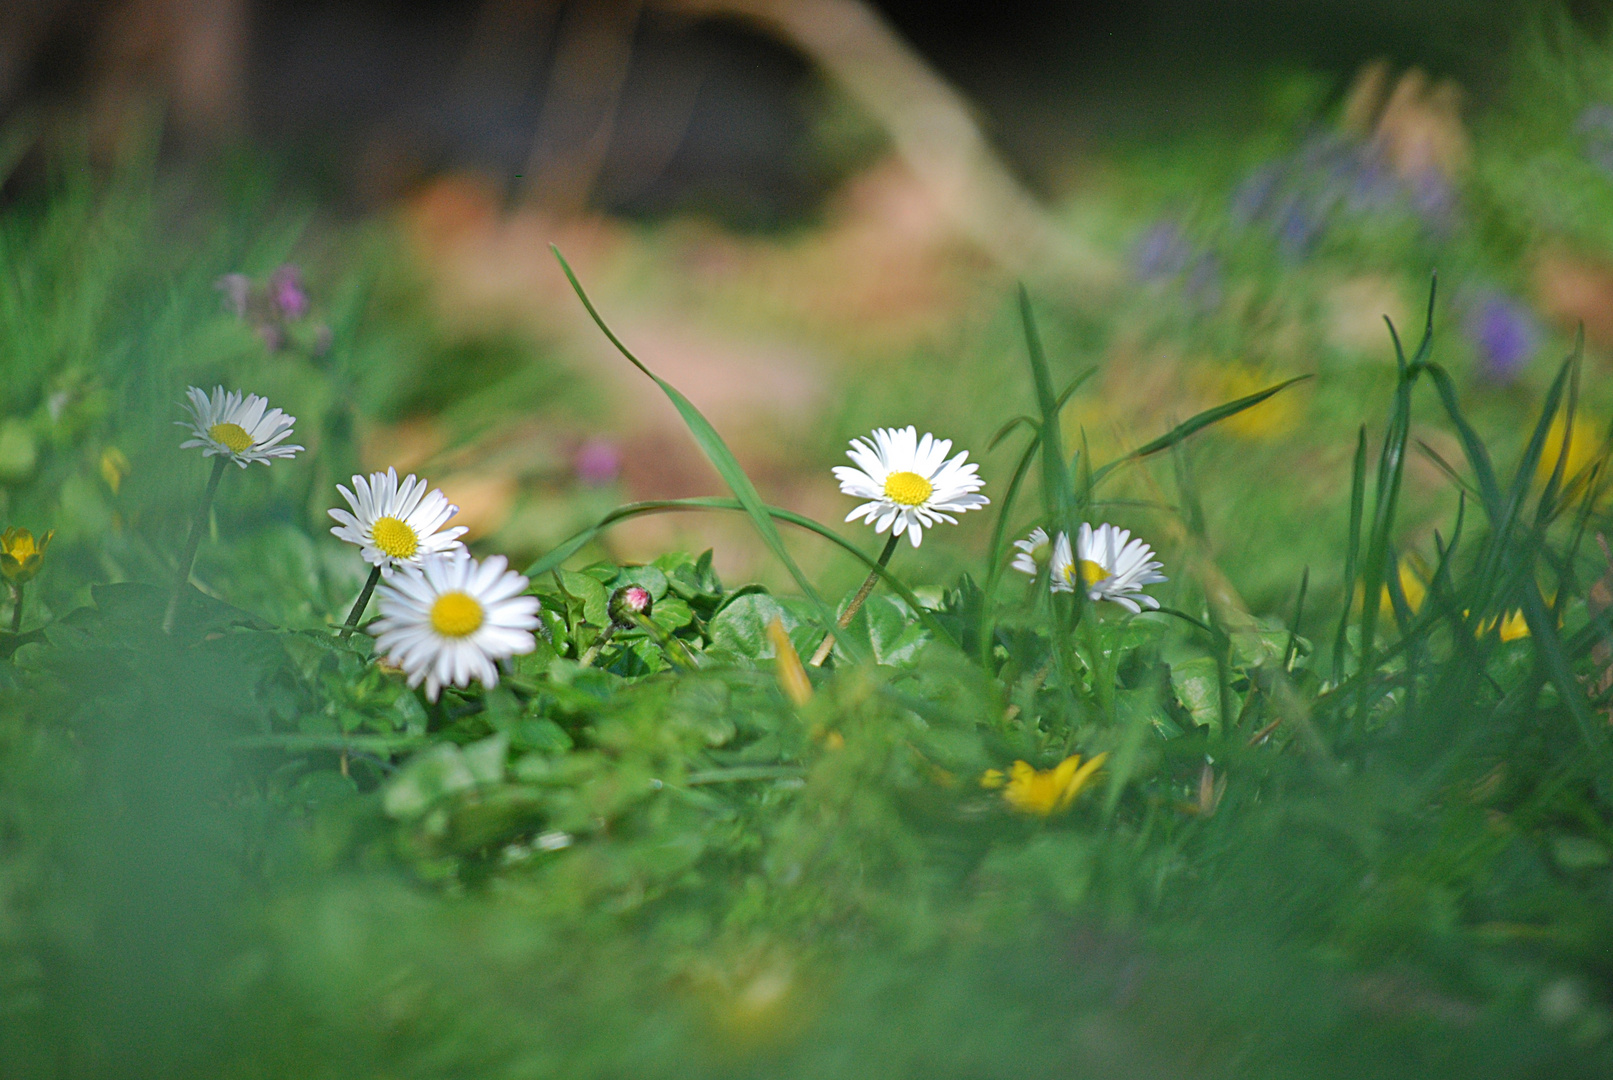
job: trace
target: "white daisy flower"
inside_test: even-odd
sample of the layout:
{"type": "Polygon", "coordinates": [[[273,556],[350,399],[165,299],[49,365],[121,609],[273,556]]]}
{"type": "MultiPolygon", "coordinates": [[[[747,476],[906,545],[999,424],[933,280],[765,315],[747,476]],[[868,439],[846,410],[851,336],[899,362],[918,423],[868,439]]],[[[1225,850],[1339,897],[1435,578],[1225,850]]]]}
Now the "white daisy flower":
{"type": "MultiPolygon", "coordinates": [[[[1096,530],[1084,522],[1078,533],[1076,552],[1078,556],[1080,577],[1092,601],[1110,600],[1136,613],[1141,611],[1139,604],[1155,609],[1159,607],[1157,600],[1140,591],[1143,586],[1168,581],[1165,576],[1157,573],[1163,564],[1151,560],[1153,553],[1149,545],[1122,529],[1105,523],[1096,530]]],[[[1051,587],[1053,591],[1074,592],[1078,567],[1067,536],[1060,532],[1054,544],[1051,587]]]]}
{"type": "Polygon", "coordinates": [[[428,554],[417,567],[406,564],[378,589],[381,617],[369,628],[378,650],[406,673],[411,688],[425,682],[427,698],[435,702],[443,685],[466,687],[474,677],[488,687],[497,686],[498,674],[494,661],[534,650],[539,600],[524,594],[530,580],[509,569],[505,557],[493,556],[479,563],[460,547],[446,554],[428,554]]]}
{"type": "Polygon", "coordinates": [[[258,461],[268,464],[273,458],[291,458],[304,447],[281,442],[291,434],[295,418],[278,409],[267,410],[267,399],[257,395],[243,395],[236,391],[227,392],[219,385],[209,394],[197,387],[188,387],[186,408],[191,414],[192,420],[175,422],[180,426],[190,427],[195,437],[181,444],[181,448],[202,448],[204,457],[223,455],[244,468],[251,462],[258,461]]]}
{"type": "Polygon", "coordinates": [[[896,537],[906,532],[914,548],[920,545],[923,530],[938,521],[957,523],[952,515],[988,505],[988,498],[973,493],[983,486],[975,464],[966,464],[967,451],[947,460],[951,440],[937,440],[927,432],[920,440],[913,426],[902,429],[875,429],[871,440],[853,439],[847,455],[858,467],[837,466],[833,470],[843,493],[869,500],[846,516],[848,522],[862,517],[882,534],[888,527],[896,537]]]}
{"type": "Polygon", "coordinates": [[[354,491],[338,483],[337,488],[353,512],[334,507],[327,512],[341,524],[330,530],[338,538],[360,547],[364,561],[387,570],[406,564],[418,566],[427,555],[440,554],[464,547],[458,538],[468,530],[464,527],[442,528],[459,511],[440,490],[427,490],[427,482],[411,474],[400,483],[393,467],[384,472],[353,476],[354,491]]]}
{"type": "Polygon", "coordinates": [[[1048,560],[1052,545],[1046,530],[1038,526],[1023,540],[1015,541],[1013,546],[1021,552],[1015,556],[1010,564],[1012,568],[1034,577],[1048,560]]]}

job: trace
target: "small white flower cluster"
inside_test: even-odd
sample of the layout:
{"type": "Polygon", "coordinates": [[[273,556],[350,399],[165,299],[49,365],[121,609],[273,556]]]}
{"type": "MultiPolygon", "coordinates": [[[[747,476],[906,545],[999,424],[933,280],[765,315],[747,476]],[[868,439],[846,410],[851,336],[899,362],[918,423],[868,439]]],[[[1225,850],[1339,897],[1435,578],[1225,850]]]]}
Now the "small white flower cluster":
{"type": "Polygon", "coordinates": [[[1129,532],[1106,523],[1095,529],[1084,522],[1079,528],[1074,553],[1067,534],[1060,532],[1050,545],[1048,533],[1038,526],[1025,540],[1016,541],[1014,546],[1020,550],[1010,565],[1015,569],[1034,577],[1052,553],[1049,569],[1050,587],[1053,592],[1074,592],[1078,581],[1085,587],[1091,601],[1110,600],[1138,614],[1143,607],[1158,609],[1158,601],[1140,590],[1145,586],[1167,581],[1149,545],[1129,532]]]}
{"type": "MultiPolygon", "coordinates": [[[[445,496],[412,474],[400,481],[393,468],[353,479],[353,489],[336,485],[349,509],[331,508],[335,536],[358,547],[379,585],[380,618],[369,628],[379,651],[404,671],[412,688],[424,683],[428,698],[435,702],[443,686],[497,685],[497,661],[534,650],[539,604],[526,577],[509,569],[504,556],[473,560],[461,542],[464,527],[446,527],[459,510],[445,496]]],[[[864,500],[845,520],[862,519],[894,540],[905,533],[914,548],[937,522],[957,523],[956,515],[988,505],[977,469],[964,451],[948,458],[953,442],[908,428],[876,429],[868,439],[853,439],[848,455],[856,466],[833,469],[843,492],[864,500]]],[[[1166,580],[1148,545],[1112,525],[1081,525],[1074,553],[1065,533],[1052,542],[1040,527],[1021,542],[1012,567],[1035,576],[1051,550],[1050,585],[1055,593],[1084,586],[1091,600],[1111,600],[1135,612],[1160,606],[1141,587],[1166,580]]],[[[181,444],[241,465],[292,457],[304,448],[284,443],[296,421],[258,396],[190,387],[187,406],[193,438],[181,444]]],[[[349,623],[354,624],[368,596],[368,587],[349,623]]]]}
{"type": "MultiPolygon", "coordinates": [[[[460,542],[465,527],[444,528],[459,508],[412,473],[400,482],[395,469],[352,477],[353,489],[336,485],[350,509],[334,508],[328,512],[339,524],[330,532],[359,548],[362,556],[384,579],[377,590],[381,617],[369,629],[380,652],[405,672],[411,688],[424,683],[428,699],[436,701],[443,686],[467,687],[473,678],[490,687],[498,683],[497,661],[534,650],[539,600],[526,594],[530,581],[509,569],[506,558],[496,555],[478,563],[460,542]]],[[[216,388],[211,395],[193,386],[188,393],[193,435],[181,448],[201,448],[205,456],[223,455],[241,466],[294,456],[303,447],[283,444],[296,420],[277,409],[266,412],[266,399],[216,388]]]]}

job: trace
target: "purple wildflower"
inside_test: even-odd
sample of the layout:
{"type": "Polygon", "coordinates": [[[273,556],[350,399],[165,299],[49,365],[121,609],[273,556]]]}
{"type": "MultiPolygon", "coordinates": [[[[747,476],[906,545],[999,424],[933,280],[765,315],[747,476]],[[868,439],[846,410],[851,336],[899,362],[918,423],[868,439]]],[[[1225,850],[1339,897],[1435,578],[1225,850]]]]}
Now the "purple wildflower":
{"type": "Polygon", "coordinates": [[[1480,356],[1482,374],[1499,384],[1512,382],[1520,375],[1538,348],[1541,335],[1540,326],[1531,309],[1522,301],[1503,292],[1489,290],[1479,295],[1468,305],[1464,320],[1464,330],[1480,356]]]}
{"type": "Polygon", "coordinates": [[[1168,219],[1158,222],[1142,235],[1133,250],[1133,267],[1136,278],[1145,281],[1175,277],[1186,268],[1192,256],[1191,246],[1178,224],[1168,219]]]}
{"type": "Polygon", "coordinates": [[[301,283],[300,269],[292,265],[283,265],[273,272],[269,281],[269,291],[271,300],[278,312],[286,319],[295,321],[304,317],[308,312],[310,304],[308,296],[301,283]]]}

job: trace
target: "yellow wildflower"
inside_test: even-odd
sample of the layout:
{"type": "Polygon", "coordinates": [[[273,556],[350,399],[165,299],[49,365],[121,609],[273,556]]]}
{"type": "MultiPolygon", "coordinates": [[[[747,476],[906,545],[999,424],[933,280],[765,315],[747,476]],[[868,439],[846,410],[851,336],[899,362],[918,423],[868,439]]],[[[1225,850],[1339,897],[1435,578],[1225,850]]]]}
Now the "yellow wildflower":
{"type": "Polygon", "coordinates": [[[1023,760],[1014,762],[1005,778],[1001,770],[988,770],[980,779],[981,786],[990,789],[1001,788],[1006,802],[1015,810],[1044,817],[1067,809],[1092,778],[1107,758],[1107,753],[1100,753],[1083,764],[1080,755],[1072,755],[1050,770],[1037,770],[1023,760]]]}
{"type": "MultiPolygon", "coordinates": [[[[1565,486],[1601,455],[1603,447],[1594,423],[1585,417],[1578,417],[1574,422],[1567,446],[1562,482],[1565,486]]],[[[1548,432],[1536,470],[1536,482],[1543,486],[1556,469],[1559,459],[1564,458],[1563,442],[1568,426],[1565,414],[1559,412],[1554,418],[1548,432]]]]}
{"type": "Polygon", "coordinates": [[[20,585],[32,580],[39,570],[44,553],[54,535],[54,530],[46,531],[37,540],[28,529],[10,528],[0,535],[0,573],[11,585],[20,585]]]}
{"type": "Polygon", "coordinates": [[[102,478],[114,495],[118,494],[122,481],[132,470],[132,466],[125,455],[116,447],[109,446],[102,453],[99,466],[102,478]]]}
{"type": "Polygon", "coordinates": [[[1527,623],[1521,609],[1515,609],[1504,617],[1494,616],[1482,622],[1476,632],[1476,636],[1483,637],[1499,627],[1499,634],[1501,642],[1508,642],[1528,637],[1530,633],[1527,623]]]}
{"type": "MultiPolygon", "coordinates": [[[[1427,587],[1420,572],[1421,560],[1409,555],[1407,560],[1399,565],[1398,572],[1400,587],[1411,613],[1416,615],[1426,597],[1427,587]],[[1418,569],[1413,568],[1414,562],[1418,569]]],[[[1381,588],[1379,609],[1381,618],[1392,618],[1395,612],[1389,585],[1385,583],[1381,588]]],[[[1364,585],[1358,583],[1355,590],[1355,603],[1358,608],[1363,599],[1364,585]]]]}
{"type": "MultiPolygon", "coordinates": [[[[1275,439],[1293,430],[1301,419],[1301,401],[1291,392],[1279,394],[1224,420],[1221,425],[1230,432],[1245,439],[1256,440],[1275,439]]],[[[1245,363],[1233,363],[1201,381],[1216,405],[1252,395],[1273,385],[1281,380],[1245,363]]]]}

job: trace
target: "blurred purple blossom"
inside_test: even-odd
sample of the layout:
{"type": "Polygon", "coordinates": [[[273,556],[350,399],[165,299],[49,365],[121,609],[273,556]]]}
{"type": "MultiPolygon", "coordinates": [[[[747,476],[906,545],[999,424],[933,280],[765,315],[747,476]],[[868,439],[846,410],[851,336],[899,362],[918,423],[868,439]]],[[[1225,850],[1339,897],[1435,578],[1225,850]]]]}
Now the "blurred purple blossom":
{"type": "Polygon", "coordinates": [[[311,310],[311,301],[298,267],[288,264],[277,268],[263,285],[256,283],[245,274],[231,273],[218,278],[214,287],[221,293],[224,310],[254,329],[270,351],[276,352],[296,346],[304,347],[312,357],[324,357],[332,346],[331,328],[322,324],[310,328],[302,323],[311,310]]]}
{"type": "Polygon", "coordinates": [[[1174,277],[1186,269],[1193,255],[1192,246],[1180,226],[1172,219],[1163,219],[1145,232],[1134,247],[1132,260],[1134,273],[1139,280],[1148,281],[1174,277]]]}
{"type": "Polygon", "coordinates": [[[602,486],[615,480],[619,474],[621,465],[621,454],[614,442],[603,438],[591,438],[582,443],[573,454],[573,467],[578,481],[589,486],[602,486]]]}
{"type": "Polygon", "coordinates": [[[1238,185],[1233,194],[1229,210],[1233,223],[1240,227],[1247,227],[1264,214],[1282,177],[1282,170],[1275,164],[1266,164],[1255,169],[1238,185]]]}
{"type": "Polygon", "coordinates": [[[1596,103],[1585,108],[1578,117],[1574,126],[1575,133],[1584,138],[1583,151],[1586,157],[1609,174],[1613,174],[1613,105],[1606,103],[1596,103]]]}
{"type": "Polygon", "coordinates": [[[308,296],[302,286],[300,270],[295,265],[283,265],[274,271],[269,280],[269,292],[272,303],[284,318],[295,321],[307,316],[310,304],[308,296]]]}
{"type": "Polygon", "coordinates": [[[1262,222],[1271,230],[1284,256],[1294,260],[1311,254],[1327,231],[1342,220],[1399,214],[1412,216],[1426,229],[1439,235],[1450,231],[1459,209],[1456,190],[1444,176],[1433,172],[1410,181],[1397,174],[1375,144],[1334,133],[1310,135],[1288,156],[1257,167],[1234,189],[1227,211],[1235,227],[1248,228],[1262,222]]]}
{"type": "Polygon", "coordinates": [[[1488,379],[1500,383],[1511,383],[1521,374],[1538,349],[1542,335],[1540,325],[1530,307],[1520,299],[1498,290],[1484,290],[1473,297],[1466,306],[1463,322],[1464,331],[1479,354],[1482,372],[1488,379]]]}

